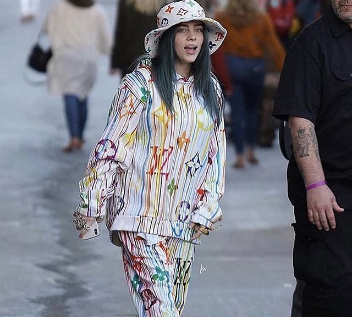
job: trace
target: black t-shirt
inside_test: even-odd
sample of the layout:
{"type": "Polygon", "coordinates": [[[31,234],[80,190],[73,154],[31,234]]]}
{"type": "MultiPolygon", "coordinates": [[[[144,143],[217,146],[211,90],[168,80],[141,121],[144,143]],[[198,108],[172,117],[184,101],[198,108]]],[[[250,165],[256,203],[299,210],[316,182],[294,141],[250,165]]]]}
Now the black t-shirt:
{"type": "MultiPolygon", "coordinates": [[[[321,18],[303,30],[292,45],[286,57],[274,106],[273,115],[277,118],[287,120],[289,116],[294,116],[304,118],[314,123],[318,141],[320,156],[326,179],[329,186],[335,195],[340,206],[352,210],[352,29],[335,15],[331,7],[321,18]]],[[[293,156],[288,165],[288,183],[289,199],[295,207],[306,206],[306,194],[303,180],[293,156]]]]}

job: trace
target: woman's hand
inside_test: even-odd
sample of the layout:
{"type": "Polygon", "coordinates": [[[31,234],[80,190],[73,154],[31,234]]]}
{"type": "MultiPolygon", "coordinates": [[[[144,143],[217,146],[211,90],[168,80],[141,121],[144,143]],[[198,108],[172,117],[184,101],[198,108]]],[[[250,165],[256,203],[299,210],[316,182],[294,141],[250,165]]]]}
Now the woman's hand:
{"type": "Polygon", "coordinates": [[[84,216],[83,215],[77,212],[76,211],[73,215],[74,219],[73,222],[74,222],[76,226],[76,230],[80,231],[79,238],[83,238],[85,234],[89,231],[90,226],[93,224],[96,219],[97,218],[84,216]]]}
{"type": "Polygon", "coordinates": [[[192,236],[191,241],[192,241],[198,238],[203,234],[205,235],[209,235],[209,229],[207,228],[203,225],[197,223],[191,222],[189,226],[189,228],[194,228],[195,230],[195,234],[192,236]]]}
{"type": "MultiPolygon", "coordinates": [[[[85,218],[87,222],[86,226],[89,227],[93,224],[96,219],[92,217],[85,217],[85,218]]],[[[89,230],[88,230],[84,228],[82,228],[79,235],[79,238],[83,238],[84,236],[89,230]]]]}

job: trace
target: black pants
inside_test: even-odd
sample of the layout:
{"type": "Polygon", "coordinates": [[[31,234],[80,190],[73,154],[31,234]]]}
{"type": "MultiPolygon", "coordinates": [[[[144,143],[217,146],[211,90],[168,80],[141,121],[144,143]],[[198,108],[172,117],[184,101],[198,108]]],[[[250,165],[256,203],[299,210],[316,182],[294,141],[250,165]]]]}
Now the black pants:
{"type": "Polygon", "coordinates": [[[294,274],[296,279],[304,281],[305,285],[302,292],[302,317],[352,317],[352,210],[346,210],[342,213],[336,213],[335,216],[337,224],[336,229],[327,232],[323,230],[319,230],[308,221],[307,212],[305,208],[295,208],[295,214],[296,222],[293,226],[295,231],[295,239],[293,257],[294,274]]]}

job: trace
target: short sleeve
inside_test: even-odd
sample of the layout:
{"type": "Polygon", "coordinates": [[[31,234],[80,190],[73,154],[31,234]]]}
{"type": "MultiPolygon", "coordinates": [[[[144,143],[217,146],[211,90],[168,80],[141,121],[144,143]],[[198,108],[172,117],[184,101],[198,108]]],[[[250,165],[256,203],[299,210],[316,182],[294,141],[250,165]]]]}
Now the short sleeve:
{"type": "Polygon", "coordinates": [[[273,110],[273,116],[279,119],[288,120],[289,115],[304,118],[315,123],[318,109],[320,105],[321,87],[321,67],[319,61],[319,56],[318,49],[316,44],[311,45],[309,51],[302,41],[296,40],[292,45],[286,57],[281,75],[273,110]]]}

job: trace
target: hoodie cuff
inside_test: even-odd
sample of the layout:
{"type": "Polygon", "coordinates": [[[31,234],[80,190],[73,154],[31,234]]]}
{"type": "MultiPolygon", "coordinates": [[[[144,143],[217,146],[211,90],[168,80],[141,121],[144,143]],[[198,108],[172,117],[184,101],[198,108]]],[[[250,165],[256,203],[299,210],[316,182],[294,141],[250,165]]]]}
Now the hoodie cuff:
{"type": "Polygon", "coordinates": [[[191,222],[197,223],[204,226],[209,229],[212,229],[213,223],[211,221],[204,217],[198,214],[193,214],[191,218],[191,222]]]}

